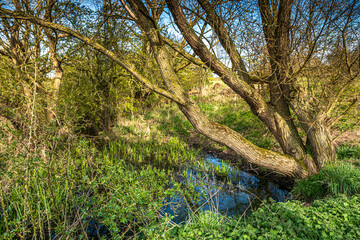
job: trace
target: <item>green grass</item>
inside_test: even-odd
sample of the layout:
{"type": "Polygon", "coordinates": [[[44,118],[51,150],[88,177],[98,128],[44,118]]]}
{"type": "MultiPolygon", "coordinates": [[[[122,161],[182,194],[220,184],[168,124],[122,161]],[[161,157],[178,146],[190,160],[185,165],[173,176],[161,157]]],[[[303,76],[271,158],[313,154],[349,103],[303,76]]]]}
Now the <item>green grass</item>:
{"type": "Polygon", "coordinates": [[[200,106],[205,113],[211,118],[217,122],[225,125],[240,133],[250,141],[256,145],[263,148],[269,149],[275,145],[274,141],[272,137],[268,135],[268,131],[264,124],[255,116],[244,102],[230,102],[220,103],[215,102],[211,103],[201,103],[200,106]]]}
{"type": "Polygon", "coordinates": [[[337,156],[339,160],[352,159],[360,159],[360,146],[353,146],[343,145],[345,146],[340,146],[337,150],[337,156]]]}
{"type": "Polygon", "coordinates": [[[157,129],[164,134],[168,134],[181,137],[188,137],[194,129],[190,123],[183,115],[177,107],[173,104],[164,104],[153,109],[145,114],[145,120],[155,120],[157,123],[157,129]]]}
{"type": "MultiPolygon", "coordinates": [[[[233,101],[221,102],[204,103],[203,99],[199,99],[201,109],[206,113],[209,118],[219,123],[227,126],[242,134],[246,138],[257,146],[269,149],[276,146],[275,140],[264,125],[251,111],[243,102],[234,103],[233,101]]],[[[191,124],[174,104],[166,105],[165,104],[160,107],[153,109],[145,115],[145,120],[154,120],[158,125],[158,130],[164,134],[168,134],[181,137],[181,138],[186,139],[195,131],[191,124]]]]}
{"type": "Polygon", "coordinates": [[[340,194],[345,194],[350,196],[354,194],[360,194],[360,169],[351,164],[347,163],[338,163],[336,164],[328,165],[317,174],[313,175],[306,179],[301,180],[297,182],[292,192],[294,195],[302,199],[317,199],[325,197],[327,195],[333,196],[337,196],[340,194]]]}
{"type": "Polygon", "coordinates": [[[336,196],[340,194],[348,194],[346,195],[360,194],[360,170],[357,166],[360,155],[360,146],[351,146],[345,145],[339,147],[337,150],[337,157],[338,161],[337,163],[328,165],[317,174],[309,177],[309,178],[298,181],[292,191],[294,195],[301,199],[308,200],[323,198],[328,195],[332,196],[336,196]]]}
{"type": "MultiPolygon", "coordinates": [[[[176,137],[165,139],[161,136],[153,136],[150,139],[142,138],[136,141],[131,141],[125,138],[120,138],[109,143],[109,149],[113,155],[117,156],[121,159],[125,159],[129,162],[140,165],[147,164],[164,168],[165,166],[174,167],[185,165],[188,163],[194,164],[200,156],[200,152],[190,147],[184,142],[176,137]]],[[[106,148],[105,151],[109,151],[106,148]]]]}
{"type": "Polygon", "coordinates": [[[121,236],[131,236],[140,239],[144,236],[144,229],[153,224],[159,224],[166,220],[160,213],[165,204],[164,200],[177,194],[186,194],[189,198],[196,197],[193,190],[172,181],[172,172],[168,170],[157,168],[145,162],[153,159],[162,160],[172,163],[178,163],[186,157],[195,158],[197,152],[190,149],[175,138],[167,142],[152,140],[148,142],[125,142],[121,141],[111,142],[100,152],[95,145],[84,139],[73,139],[66,141],[56,139],[58,147],[44,153],[36,152],[19,154],[17,149],[11,149],[17,144],[8,147],[6,155],[2,155],[0,199],[0,236],[4,239],[48,239],[52,236],[75,239],[86,239],[86,229],[94,220],[106,228],[106,233],[116,239],[122,239],[121,236]]]}

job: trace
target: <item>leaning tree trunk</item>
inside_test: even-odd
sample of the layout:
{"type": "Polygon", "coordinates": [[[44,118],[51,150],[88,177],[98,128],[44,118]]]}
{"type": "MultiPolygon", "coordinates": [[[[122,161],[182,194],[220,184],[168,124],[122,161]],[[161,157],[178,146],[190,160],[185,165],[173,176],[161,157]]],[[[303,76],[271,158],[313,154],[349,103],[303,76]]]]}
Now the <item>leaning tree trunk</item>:
{"type": "MultiPolygon", "coordinates": [[[[278,141],[287,155],[260,148],[249,142],[238,133],[223,125],[213,122],[203,113],[198,105],[187,94],[181,86],[180,81],[173,68],[172,61],[159,30],[142,1],[138,0],[128,0],[130,7],[125,7],[145,34],[150,43],[153,52],[161,73],[166,89],[161,88],[147,79],[138,72],[128,63],[109,50],[105,48],[98,43],[76,31],[69,29],[64,26],[21,13],[16,13],[0,7],[0,14],[17,18],[26,19],[46,27],[56,29],[69,34],[81,40],[107,56],[128,71],[137,80],[153,91],[166,97],[178,104],[179,108],[198,131],[207,137],[234,150],[241,158],[280,174],[294,178],[303,178],[317,171],[323,164],[319,162],[322,158],[326,162],[325,157],[320,150],[320,144],[328,142],[328,135],[320,120],[317,126],[305,123],[310,144],[314,148],[313,153],[314,158],[305,153],[305,147],[297,133],[293,128],[293,123],[288,118],[290,114],[288,107],[283,109],[265,101],[261,95],[252,87],[247,82],[250,78],[241,59],[236,53],[232,55],[233,60],[238,62],[238,72],[234,71],[226,66],[209,51],[206,46],[195,33],[188,23],[177,0],[166,0],[172,15],[178,27],[189,44],[201,61],[221,77],[223,81],[245,100],[249,105],[253,113],[261,119],[278,141]]],[[[297,106],[293,103],[294,109],[300,109],[297,115],[300,120],[310,118],[297,106]]],[[[224,36],[228,35],[222,27],[218,27],[218,36],[224,36]]],[[[230,50],[235,53],[236,49],[231,48],[232,41],[222,41],[225,45],[230,46],[230,50]]],[[[280,104],[289,104],[285,98],[280,104]]],[[[324,154],[329,156],[332,154],[324,154]]]]}
{"type": "MultiPolygon", "coordinates": [[[[188,119],[195,129],[207,137],[217,142],[227,146],[236,152],[241,158],[270,170],[290,177],[299,178],[306,177],[309,173],[308,164],[305,159],[298,159],[291,156],[282,154],[257,147],[251,143],[235,131],[225,126],[212,121],[203,113],[199,107],[185,92],[179,82],[180,82],[171,64],[171,58],[159,34],[156,26],[149,20],[149,16],[145,7],[141,1],[130,1],[131,8],[136,16],[137,23],[145,33],[151,45],[165,85],[169,92],[184,99],[185,103],[178,105],[180,109],[188,119]]],[[[223,77],[247,100],[252,103],[252,110],[266,122],[274,128],[281,128],[284,133],[284,125],[278,126],[280,123],[276,121],[276,112],[265,103],[255,89],[250,88],[248,84],[238,81],[237,76],[226,76],[223,73],[223,77]]],[[[223,68],[219,62],[217,68],[223,68]]],[[[208,53],[200,52],[206,56],[208,53]]],[[[196,38],[196,44],[200,43],[196,38]]]]}

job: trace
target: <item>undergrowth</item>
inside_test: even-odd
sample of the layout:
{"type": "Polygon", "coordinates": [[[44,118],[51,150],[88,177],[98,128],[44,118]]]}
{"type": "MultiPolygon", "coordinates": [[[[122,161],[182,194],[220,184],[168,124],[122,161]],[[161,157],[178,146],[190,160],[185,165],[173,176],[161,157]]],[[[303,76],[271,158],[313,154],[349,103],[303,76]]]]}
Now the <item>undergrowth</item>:
{"type": "Polygon", "coordinates": [[[100,152],[90,141],[83,139],[53,139],[50,146],[36,147],[40,150],[32,152],[21,151],[16,147],[23,144],[20,137],[19,142],[7,146],[6,153],[1,155],[0,222],[0,236],[4,239],[56,239],[65,238],[76,239],[101,238],[116,239],[131,238],[140,239],[144,238],[144,229],[153,224],[171,220],[162,213],[162,209],[167,203],[166,199],[172,198],[176,194],[196,198],[198,194],[179,183],[173,181],[171,170],[160,169],[142,162],[152,159],[162,159],[171,163],[178,162],[180,157],[194,157],[197,152],[191,152],[178,142],[156,143],[152,141],[147,144],[141,143],[112,142],[100,152]],[[157,150],[149,157],[150,152],[143,151],[147,146],[157,150]],[[188,151],[188,155],[181,155],[188,151]]]}
{"type": "Polygon", "coordinates": [[[325,197],[325,195],[337,196],[340,194],[345,194],[350,196],[354,194],[360,194],[360,170],[356,167],[348,163],[338,163],[336,164],[329,165],[324,168],[317,174],[313,175],[306,179],[298,181],[292,192],[295,195],[303,199],[317,199],[325,197]]]}
{"type": "MultiPolygon", "coordinates": [[[[0,236],[4,239],[163,239],[360,239],[360,205],[360,170],[347,160],[359,159],[360,148],[345,146],[338,148],[338,159],[347,161],[327,166],[316,175],[297,182],[293,191],[294,198],[313,202],[309,207],[296,199],[283,203],[266,202],[249,216],[228,217],[215,212],[199,211],[191,215],[185,223],[178,225],[171,221],[172,217],[166,215],[163,210],[171,202],[167,201],[181,195],[190,202],[197,202],[203,196],[195,189],[200,187],[201,183],[188,181],[184,184],[174,181],[172,169],[180,165],[195,167],[204,173],[215,172],[221,176],[227,176],[230,170],[199,161],[200,153],[189,146],[184,140],[194,133],[192,126],[172,105],[158,107],[144,117],[157,123],[149,127],[149,131],[141,132],[134,126],[119,126],[117,140],[110,140],[101,150],[88,140],[79,138],[67,138],[53,134],[44,135],[46,139],[26,139],[21,132],[11,139],[11,144],[0,140],[0,236]]],[[[213,119],[232,128],[245,136],[256,145],[266,148],[272,148],[276,145],[261,122],[246,108],[235,101],[224,103],[200,104],[202,109],[213,119]]],[[[184,173],[184,179],[192,179],[184,173]]]]}
{"type": "Polygon", "coordinates": [[[339,195],[338,197],[314,201],[311,206],[304,206],[300,201],[292,201],[275,203],[268,201],[246,218],[240,217],[228,217],[212,212],[204,212],[192,217],[185,225],[175,227],[169,231],[161,231],[164,229],[159,229],[151,235],[152,239],[230,239],[325,239],[359,239],[360,235],[360,195],[355,195],[349,198],[345,195],[339,195]]]}
{"type": "Polygon", "coordinates": [[[359,158],[360,150],[359,146],[352,147],[345,145],[337,149],[337,155],[338,161],[335,163],[327,165],[317,174],[310,176],[309,178],[298,181],[292,191],[295,196],[301,199],[308,200],[323,198],[328,195],[331,196],[337,196],[341,194],[351,195],[360,193],[360,169],[356,165],[356,159],[359,158]]]}

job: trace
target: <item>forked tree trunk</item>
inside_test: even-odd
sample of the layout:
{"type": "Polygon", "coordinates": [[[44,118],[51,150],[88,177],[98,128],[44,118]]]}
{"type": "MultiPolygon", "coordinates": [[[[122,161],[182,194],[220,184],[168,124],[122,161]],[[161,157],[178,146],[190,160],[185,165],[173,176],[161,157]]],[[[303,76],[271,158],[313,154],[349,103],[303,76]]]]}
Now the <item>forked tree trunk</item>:
{"type": "MultiPolygon", "coordinates": [[[[130,5],[137,19],[137,23],[145,33],[151,45],[165,85],[172,94],[179,96],[186,101],[184,104],[178,104],[180,109],[188,119],[195,129],[207,137],[217,142],[227,146],[236,152],[241,158],[275,172],[294,178],[302,178],[308,176],[309,172],[307,160],[303,159],[298,159],[294,157],[260,148],[251,143],[235,131],[225,126],[212,121],[203,113],[199,107],[185,92],[181,86],[178,78],[171,64],[171,58],[161,38],[158,33],[157,27],[149,20],[146,8],[141,1],[130,1],[130,5]]],[[[260,99],[253,99],[248,101],[257,103],[252,109],[268,123],[282,125],[277,129],[282,129],[284,122],[280,123],[276,121],[276,112],[266,105],[260,107],[261,99],[256,95],[260,99]],[[262,114],[263,110],[268,112],[266,114],[262,114]]],[[[243,89],[236,89],[240,92],[243,93],[243,89]]],[[[256,93],[255,89],[248,90],[256,93]]],[[[256,98],[253,96],[248,96],[248,98],[256,98]]]]}

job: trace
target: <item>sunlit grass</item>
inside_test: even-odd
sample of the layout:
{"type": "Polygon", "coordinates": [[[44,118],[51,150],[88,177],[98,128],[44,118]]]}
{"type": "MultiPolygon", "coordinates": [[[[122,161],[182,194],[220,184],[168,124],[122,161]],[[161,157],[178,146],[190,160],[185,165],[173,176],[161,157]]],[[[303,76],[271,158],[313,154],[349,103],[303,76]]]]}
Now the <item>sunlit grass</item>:
{"type": "Polygon", "coordinates": [[[305,199],[316,199],[325,197],[327,195],[333,196],[337,196],[341,194],[352,195],[356,194],[360,194],[360,169],[351,164],[347,163],[339,163],[333,164],[327,166],[323,169],[317,174],[313,175],[306,179],[298,181],[292,191],[294,195],[300,198],[305,199]]]}

